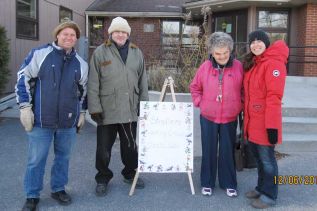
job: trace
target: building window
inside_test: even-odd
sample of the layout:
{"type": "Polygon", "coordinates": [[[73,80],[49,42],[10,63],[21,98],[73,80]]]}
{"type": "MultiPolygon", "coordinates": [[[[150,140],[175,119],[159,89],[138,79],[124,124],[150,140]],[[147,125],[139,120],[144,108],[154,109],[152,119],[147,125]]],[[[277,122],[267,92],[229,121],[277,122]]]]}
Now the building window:
{"type": "Polygon", "coordinates": [[[103,27],[104,22],[104,18],[102,17],[89,17],[89,45],[92,47],[99,46],[102,42],[103,44],[104,38],[104,25],[103,27]]]}
{"type": "Polygon", "coordinates": [[[162,39],[162,44],[171,46],[179,44],[180,40],[182,45],[185,46],[191,45],[195,44],[195,46],[198,42],[199,27],[194,25],[184,25],[183,22],[179,21],[163,21],[162,26],[162,30],[163,34],[162,39]]]}
{"type": "Polygon", "coordinates": [[[195,25],[184,25],[183,23],[182,28],[183,33],[182,42],[183,46],[188,47],[192,47],[194,44],[194,46],[198,45],[198,38],[200,30],[199,31],[199,26],[195,25]]]}
{"type": "Polygon", "coordinates": [[[198,45],[198,41],[199,27],[194,25],[185,25],[183,21],[165,20],[163,21],[162,22],[162,39],[162,45],[163,65],[166,67],[175,67],[175,61],[177,60],[178,52],[181,43],[181,48],[192,47],[194,47],[198,45]]]}
{"type": "Polygon", "coordinates": [[[181,25],[180,26],[180,21],[163,21],[162,24],[162,34],[163,32],[162,41],[163,46],[170,46],[177,45],[179,42],[180,29],[181,25]]]}
{"type": "Polygon", "coordinates": [[[286,42],[288,41],[289,21],[289,12],[288,10],[284,10],[264,9],[259,9],[257,13],[258,20],[257,22],[258,28],[262,29],[268,33],[272,43],[276,40],[281,39],[285,41],[286,42]]]}
{"type": "Polygon", "coordinates": [[[147,33],[150,32],[154,32],[154,27],[155,29],[154,24],[144,24],[143,31],[147,33]]]}
{"type": "Polygon", "coordinates": [[[66,20],[73,20],[73,17],[72,10],[69,9],[65,7],[61,6],[60,5],[59,14],[59,21],[60,23],[66,20]]]}
{"type": "Polygon", "coordinates": [[[38,0],[17,0],[16,3],[16,36],[17,38],[28,39],[38,40],[38,30],[39,26],[38,13],[38,0]]]}

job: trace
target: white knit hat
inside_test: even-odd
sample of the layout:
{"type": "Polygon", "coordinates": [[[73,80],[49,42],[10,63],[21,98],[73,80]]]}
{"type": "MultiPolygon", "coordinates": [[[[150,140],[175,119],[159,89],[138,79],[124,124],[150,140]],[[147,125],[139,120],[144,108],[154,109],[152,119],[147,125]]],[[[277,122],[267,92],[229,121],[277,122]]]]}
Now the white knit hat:
{"type": "Polygon", "coordinates": [[[113,19],[109,28],[108,29],[108,34],[112,34],[115,31],[122,31],[128,33],[129,36],[131,32],[131,28],[128,23],[127,20],[121,17],[117,17],[113,19]]]}

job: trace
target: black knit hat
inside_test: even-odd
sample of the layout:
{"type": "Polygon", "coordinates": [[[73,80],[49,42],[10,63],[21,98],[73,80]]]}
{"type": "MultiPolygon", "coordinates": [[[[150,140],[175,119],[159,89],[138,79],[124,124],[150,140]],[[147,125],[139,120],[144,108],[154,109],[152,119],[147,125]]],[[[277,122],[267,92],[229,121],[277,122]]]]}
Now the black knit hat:
{"type": "Polygon", "coordinates": [[[264,31],[259,29],[254,31],[249,34],[249,44],[250,46],[252,42],[256,40],[260,40],[265,43],[266,48],[268,48],[270,44],[270,40],[268,36],[264,31]]]}

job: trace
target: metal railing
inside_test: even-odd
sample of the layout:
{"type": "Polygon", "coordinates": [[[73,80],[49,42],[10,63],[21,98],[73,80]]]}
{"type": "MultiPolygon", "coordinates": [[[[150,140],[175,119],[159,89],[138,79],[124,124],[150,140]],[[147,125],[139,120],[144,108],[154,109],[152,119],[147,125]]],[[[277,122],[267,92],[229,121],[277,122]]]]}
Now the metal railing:
{"type": "MultiPolygon", "coordinates": [[[[294,63],[317,63],[317,46],[289,46],[289,51],[290,49],[288,61],[289,64],[294,63]]],[[[245,42],[241,42],[239,43],[235,43],[234,51],[233,52],[236,57],[237,58],[241,60],[242,60],[244,55],[247,51],[248,45],[249,44],[245,42]]]]}
{"type": "MultiPolygon", "coordinates": [[[[159,61],[163,64],[169,64],[173,66],[175,65],[178,58],[177,57],[179,54],[179,45],[161,45],[151,44],[149,45],[140,46],[146,58],[146,63],[151,64],[154,60],[155,62],[159,61]]],[[[313,64],[317,63],[317,44],[312,46],[289,46],[290,52],[288,60],[288,64],[298,64],[313,63],[313,64]]],[[[242,61],[244,56],[248,50],[248,42],[235,42],[233,53],[236,58],[242,61]]],[[[198,46],[192,45],[183,45],[181,49],[188,52],[190,49],[194,50],[198,46]]],[[[91,51],[94,49],[92,47],[91,51]]]]}

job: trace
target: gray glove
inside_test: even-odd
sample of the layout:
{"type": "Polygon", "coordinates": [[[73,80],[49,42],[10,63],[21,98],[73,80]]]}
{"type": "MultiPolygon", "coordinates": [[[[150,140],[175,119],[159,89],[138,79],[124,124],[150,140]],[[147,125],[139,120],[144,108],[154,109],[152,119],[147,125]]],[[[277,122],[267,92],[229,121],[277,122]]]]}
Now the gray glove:
{"type": "Polygon", "coordinates": [[[25,129],[25,131],[29,132],[30,131],[33,129],[34,119],[34,115],[32,109],[32,107],[30,106],[22,108],[20,110],[20,120],[22,124],[25,129]]]}

